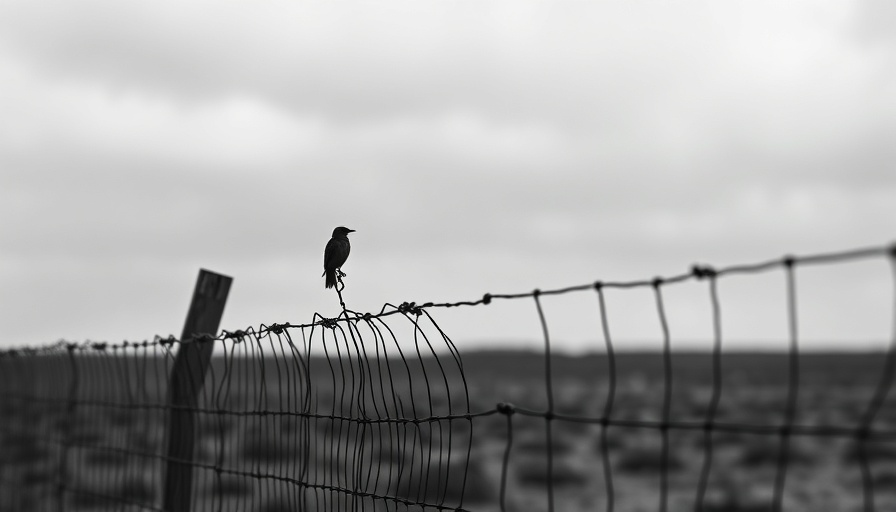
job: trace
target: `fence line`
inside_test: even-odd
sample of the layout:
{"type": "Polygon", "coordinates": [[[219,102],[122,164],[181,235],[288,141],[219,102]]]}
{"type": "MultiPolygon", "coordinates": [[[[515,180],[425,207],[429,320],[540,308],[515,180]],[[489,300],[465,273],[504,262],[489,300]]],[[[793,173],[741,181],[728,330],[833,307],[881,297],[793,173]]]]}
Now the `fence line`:
{"type": "MultiPolygon", "coordinates": [[[[754,264],[714,268],[700,264],[680,275],[633,281],[609,281],[515,294],[489,294],[472,301],[387,304],[377,313],[360,313],[347,309],[334,319],[315,314],[311,323],[266,325],[212,335],[195,334],[189,343],[221,345],[221,353],[213,358],[196,403],[171,403],[168,384],[176,355],[187,344],[172,337],[134,343],[65,343],[0,352],[0,482],[0,510],[165,510],[160,490],[164,465],[191,467],[197,485],[190,494],[190,510],[511,510],[543,488],[546,508],[634,509],[631,486],[646,489],[645,474],[657,478],[653,509],[734,510],[744,498],[727,490],[732,436],[751,435],[777,442],[775,447],[759,454],[772,462],[772,493],[758,499],[774,511],[787,510],[792,468],[808,456],[800,443],[807,439],[846,443],[845,456],[859,468],[862,510],[873,511],[896,503],[896,475],[882,467],[896,460],[896,414],[888,398],[896,370],[896,307],[893,332],[870,397],[853,421],[800,424],[801,378],[809,370],[799,346],[797,268],[888,258],[896,291],[896,245],[803,256],[787,256],[754,264]],[[789,341],[782,421],[738,422],[724,406],[722,310],[717,281],[725,276],[766,272],[784,270],[789,341]],[[514,404],[504,396],[494,407],[483,403],[489,381],[476,381],[450,337],[432,315],[437,308],[487,305],[496,300],[533,300],[543,339],[545,409],[514,404]],[[658,419],[633,418],[626,399],[652,401],[650,392],[631,393],[631,380],[620,368],[604,291],[611,289],[652,288],[663,344],[658,419]],[[592,290],[604,349],[600,378],[587,394],[588,400],[605,390],[602,403],[568,412],[567,393],[555,371],[559,356],[554,351],[541,297],[592,290]],[[671,411],[682,389],[665,304],[665,287],[693,280],[707,282],[713,331],[709,378],[707,399],[689,418],[675,418],[671,411]],[[166,421],[181,411],[196,416],[197,445],[191,456],[171,456],[166,421]],[[574,470],[569,439],[597,441],[594,479],[574,470]],[[680,460],[680,437],[690,434],[701,457],[693,469],[680,460]],[[589,504],[570,502],[576,486],[588,489],[589,504]],[[657,431],[659,446],[641,449],[653,442],[643,431],[657,431]],[[632,456],[641,454],[643,468],[631,470],[632,456]],[[494,465],[486,456],[499,443],[494,465]],[[697,478],[680,476],[694,469],[697,478]]],[[[829,413],[844,403],[856,406],[854,394],[820,408],[829,413]]]]}

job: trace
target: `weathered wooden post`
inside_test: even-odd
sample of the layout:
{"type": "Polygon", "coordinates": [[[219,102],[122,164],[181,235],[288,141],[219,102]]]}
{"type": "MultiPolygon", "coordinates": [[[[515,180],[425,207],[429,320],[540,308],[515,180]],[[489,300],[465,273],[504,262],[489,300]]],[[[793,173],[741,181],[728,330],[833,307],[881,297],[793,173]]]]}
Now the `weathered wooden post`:
{"type": "Polygon", "coordinates": [[[166,512],[186,512],[190,511],[194,444],[195,411],[214,347],[214,341],[202,340],[203,334],[214,338],[218,329],[232,281],[231,277],[200,269],[190,308],[185,323],[178,352],[171,372],[168,397],[170,412],[167,435],[168,441],[167,452],[168,460],[166,469],[163,507],[166,512]]]}

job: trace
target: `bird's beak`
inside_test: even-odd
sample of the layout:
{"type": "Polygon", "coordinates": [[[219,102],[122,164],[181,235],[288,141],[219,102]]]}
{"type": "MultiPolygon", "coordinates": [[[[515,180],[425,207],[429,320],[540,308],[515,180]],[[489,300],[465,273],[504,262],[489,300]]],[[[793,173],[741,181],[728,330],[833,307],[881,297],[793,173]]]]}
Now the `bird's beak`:
{"type": "Polygon", "coordinates": [[[348,232],[354,232],[357,230],[351,229],[347,229],[348,232]]]}

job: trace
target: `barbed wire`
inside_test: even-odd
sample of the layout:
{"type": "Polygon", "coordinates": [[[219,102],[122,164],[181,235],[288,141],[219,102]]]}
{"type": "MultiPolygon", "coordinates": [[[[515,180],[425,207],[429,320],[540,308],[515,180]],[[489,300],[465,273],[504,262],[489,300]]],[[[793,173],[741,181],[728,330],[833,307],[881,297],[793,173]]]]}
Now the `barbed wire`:
{"type": "MultiPolygon", "coordinates": [[[[787,255],[774,259],[751,263],[739,264],[718,268],[702,264],[693,264],[688,272],[665,277],[659,276],[654,278],[622,281],[609,281],[597,280],[590,283],[543,290],[537,289],[527,292],[504,294],[485,293],[480,299],[449,302],[424,302],[406,301],[396,305],[387,301],[377,313],[368,312],[362,313],[345,308],[342,314],[336,317],[328,317],[315,313],[313,322],[295,324],[288,323],[260,324],[254,327],[232,331],[223,330],[216,337],[203,333],[194,335],[191,340],[197,342],[219,341],[227,339],[239,340],[249,336],[271,333],[278,334],[284,330],[317,327],[333,328],[340,323],[359,320],[371,320],[406,313],[418,315],[425,309],[488,305],[494,300],[522,299],[545,295],[560,295],[575,292],[612,288],[629,289],[674,284],[694,280],[738,274],[753,274],[791,266],[815,265],[887,256],[896,257],[896,242],[889,245],[859,248],[842,251],[801,255],[787,255]]],[[[42,347],[19,347],[0,350],[0,356],[36,355],[43,351],[55,350],[59,346],[65,346],[72,350],[104,350],[108,348],[139,348],[154,345],[172,345],[181,341],[172,334],[167,336],[156,335],[153,340],[144,340],[139,342],[127,341],[117,344],[87,340],[82,342],[62,340],[42,347]]]]}

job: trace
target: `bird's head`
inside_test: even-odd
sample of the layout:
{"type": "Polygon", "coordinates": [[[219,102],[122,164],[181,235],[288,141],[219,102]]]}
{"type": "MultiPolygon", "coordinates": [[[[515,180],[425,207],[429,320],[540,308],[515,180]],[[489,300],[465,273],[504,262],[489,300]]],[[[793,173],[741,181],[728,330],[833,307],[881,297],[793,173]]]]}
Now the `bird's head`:
{"type": "Polygon", "coordinates": [[[335,228],[332,234],[333,237],[343,237],[349,235],[347,234],[356,231],[352,229],[351,229],[341,226],[335,228]]]}

